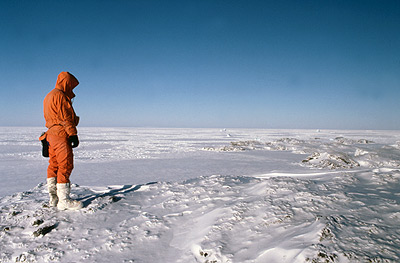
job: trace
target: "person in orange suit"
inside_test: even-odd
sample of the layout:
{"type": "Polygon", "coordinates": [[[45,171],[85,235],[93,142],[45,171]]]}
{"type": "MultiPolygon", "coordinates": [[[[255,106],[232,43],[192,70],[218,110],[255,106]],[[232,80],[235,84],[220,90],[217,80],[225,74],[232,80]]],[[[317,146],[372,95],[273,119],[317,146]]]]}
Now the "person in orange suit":
{"type": "Polygon", "coordinates": [[[69,178],[74,167],[73,162],[73,149],[79,145],[79,141],[76,127],[79,122],[79,118],[76,114],[72,106],[72,100],[75,96],[73,90],[79,83],[75,76],[68,72],[61,72],[58,76],[55,88],[47,94],[43,102],[44,110],[44,117],[46,122],[47,132],[39,138],[41,140],[46,139],[48,143],[49,161],[49,165],[47,171],[47,182],[50,199],[49,205],[53,207],[57,206],[59,210],[74,210],[82,208],[82,203],[76,200],[72,200],[69,195],[71,186],[69,178]]]}

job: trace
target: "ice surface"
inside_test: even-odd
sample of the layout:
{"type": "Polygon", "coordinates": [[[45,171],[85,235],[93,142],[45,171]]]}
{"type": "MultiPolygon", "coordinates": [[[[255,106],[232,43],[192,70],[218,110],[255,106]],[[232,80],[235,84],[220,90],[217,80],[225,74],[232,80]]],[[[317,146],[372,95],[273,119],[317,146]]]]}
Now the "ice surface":
{"type": "Polygon", "coordinates": [[[399,148],[400,135],[399,131],[350,131],[194,129],[94,128],[79,129],[81,145],[75,151],[75,168],[71,179],[73,183],[72,196],[85,204],[81,211],[60,211],[47,207],[48,196],[45,181],[47,160],[40,156],[40,143],[37,139],[43,128],[0,128],[0,239],[0,262],[400,262],[400,152],[399,148]]]}

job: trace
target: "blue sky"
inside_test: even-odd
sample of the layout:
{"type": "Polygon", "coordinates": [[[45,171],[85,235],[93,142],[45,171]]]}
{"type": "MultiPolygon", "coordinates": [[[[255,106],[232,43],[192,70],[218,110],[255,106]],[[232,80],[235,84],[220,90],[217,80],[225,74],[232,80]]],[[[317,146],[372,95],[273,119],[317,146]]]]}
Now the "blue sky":
{"type": "Polygon", "coordinates": [[[60,71],[69,71],[79,79],[80,85],[76,88],[74,106],[83,126],[210,127],[344,129],[400,129],[400,1],[228,1],[88,1],[5,1],[0,1],[0,126],[44,126],[42,103],[44,97],[53,87],[60,71]]]}

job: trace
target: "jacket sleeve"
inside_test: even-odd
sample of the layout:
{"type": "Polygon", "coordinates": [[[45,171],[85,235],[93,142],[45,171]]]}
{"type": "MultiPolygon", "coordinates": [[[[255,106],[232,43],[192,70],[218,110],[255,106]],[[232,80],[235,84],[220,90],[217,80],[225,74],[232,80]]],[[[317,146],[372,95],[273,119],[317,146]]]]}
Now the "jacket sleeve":
{"type": "Polygon", "coordinates": [[[61,105],[60,106],[60,110],[59,115],[60,113],[61,124],[64,128],[68,136],[77,135],[77,131],[76,126],[77,125],[76,120],[76,115],[72,106],[71,102],[64,96],[63,96],[61,105]]]}

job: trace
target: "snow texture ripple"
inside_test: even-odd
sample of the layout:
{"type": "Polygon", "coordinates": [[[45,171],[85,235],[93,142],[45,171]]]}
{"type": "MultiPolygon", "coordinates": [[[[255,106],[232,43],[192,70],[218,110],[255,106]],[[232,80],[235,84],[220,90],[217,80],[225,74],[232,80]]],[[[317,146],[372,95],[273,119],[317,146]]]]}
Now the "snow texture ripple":
{"type": "MultiPolygon", "coordinates": [[[[93,139],[108,133],[108,128],[91,135],[92,141],[77,155],[77,166],[93,162],[103,170],[102,162],[116,170],[123,168],[126,173],[133,167],[125,162],[94,160],[118,148],[123,158],[129,158],[135,165],[144,163],[134,161],[142,158],[141,151],[152,161],[142,171],[152,168],[158,171],[172,162],[178,167],[166,169],[180,174],[163,179],[167,175],[154,176],[145,183],[134,183],[136,170],[124,176],[134,184],[107,185],[100,170],[96,170],[97,185],[72,185],[72,197],[84,202],[84,209],[77,211],[61,211],[47,206],[48,196],[46,184],[40,183],[30,189],[0,196],[0,262],[245,262],[400,262],[400,172],[399,133],[386,131],[365,132],[335,131],[313,131],[229,130],[229,138],[226,131],[165,129],[161,130],[113,129],[116,143],[102,147],[100,141],[93,139]],[[182,163],[187,161],[201,170],[185,177],[180,175],[192,171],[182,163]],[[147,153],[134,147],[139,136],[147,153]],[[200,160],[206,162],[205,166],[196,163],[200,160]],[[219,166],[232,165],[231,170],[219,166]],[[213,170],[227,173],[212,174],[213,170]],[[127,134],[136,135],[133,140],[127,134]],[[125,141],[131,146],[123,146],[125,141]]],[[[1,145],[2,165],[29,162],[22,170],[35,167],[33,161],[41,164],[32,171],[46,166],[34,154],[33,138],[28,137],[38,131],[33,128],[23,136],[4,139],[8,131],[3,127],[1,145]]],[[[2,170],[2,176],[7,179],[7,170],[2,170]]]]}

